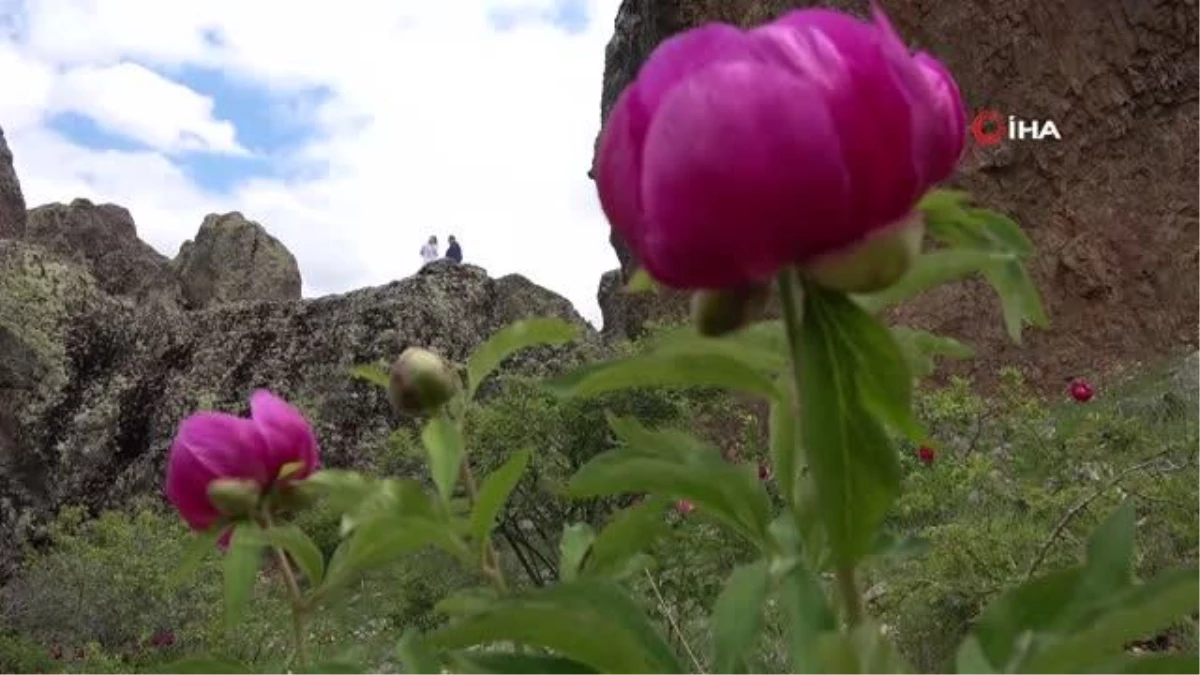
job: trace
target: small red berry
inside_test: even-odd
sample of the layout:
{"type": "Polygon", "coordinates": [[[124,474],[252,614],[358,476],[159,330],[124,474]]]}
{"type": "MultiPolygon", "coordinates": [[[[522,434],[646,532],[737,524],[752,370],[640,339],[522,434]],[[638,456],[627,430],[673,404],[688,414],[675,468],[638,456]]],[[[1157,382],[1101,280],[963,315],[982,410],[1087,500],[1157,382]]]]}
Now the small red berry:
{"type": "Polygon", "coordinates": [[[677,510],[681,513],[686,515],[695,509],[694,505],[690,501],[686,500],[680,500],[677,504],[677,510]]]}
{"type": "Polygon", "coordinates": [[[1080,403],[1087,403],[1094,397],[1095,393],[1093,388],[1086,380],[1080,379],[1076,379],[1071,384],[1069,388],[1070,396],[1076,401],[1080,403]]]}
{"type": "Polygon", "coordinates": [[[917,452],[918,458],[923,464],[928,465],[933,464],[935,457],[935,453],[934,449],[928,446],[921,446],[917,452]]]}

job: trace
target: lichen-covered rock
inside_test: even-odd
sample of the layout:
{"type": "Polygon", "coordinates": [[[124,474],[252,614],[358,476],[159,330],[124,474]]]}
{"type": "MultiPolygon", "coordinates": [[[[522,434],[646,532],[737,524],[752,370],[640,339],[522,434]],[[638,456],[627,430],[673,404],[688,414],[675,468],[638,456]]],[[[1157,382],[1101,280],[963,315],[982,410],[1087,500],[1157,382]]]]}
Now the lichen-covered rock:
{"type": "MultiPolygon", "coordinates": [[[[311,300],[223,304],[189,312],[171,312],[159,307],[112,301],[94,304],[91,311],[69,313],[67,325],[57,324],[62,340],[56,347],[64,377],[39,397],[45,403],[18,411],[24,423],[20,454],[0,463],[0,551],[17,551],[19,542],[38,539],[38,528],[55,509],[68,502],[99,508],[121,505],[132,496],[158,490],[169,444],[180,420],[195,409],[213,408],[244,414],[251,391],[266,387],[298,405],[313,421],[327,466],[346,467],[370,461],[390,433],[406,421],[391,410],[385,390],[349,376],[352,365],[391,361],[410,345],[428,348],[448,359],[461,362],[493,332],[522,317],[556,315],[579,324],[583,341],[567,346],[529,350],[503,364],[511,371],[535,374],[557,371],[593,355],[598,347],[594,332],[563,298],[513,275],[497,281],[475,266],[435,263],[409,278],[385,286],[311,300]]],[[[0,553],[0,578],[7,562],[0,553]]]]}
{"type": "Polygon", "coordinates": [[[258,223],[247,219],[239,211],[221,215],[211,214],[205,217],[195,239],[184,243],[173,263],[181,281],[185,300],[188,308],[201,309],[217,303],[266,300],[293,300],[301,298],[301,275],[295,258],[289,250],[258,223]]]}
{"type": "Polygon", "coordinates": [[[79,264],[90,271],[102,290],[113,295],[123,296],[143,302],[157,302],[169,307],[179,307],[182,300],[179,282],[167,258],[138,238],[135,224],[129,210],[114,204],[96,205],[85,199],[76,199],[69,204],[56,203],[40,206],[29,211],[25,239],[41,245],[49,251],[79,264]]]}
{"type": "Polygon", "coordinates": [[[9,238],[18,238],[24,235],[26,224],[26,209],[23,194],[13,166],[13,155],[7,144],[3,129],[0,127],[0,239],[9,238]]]}

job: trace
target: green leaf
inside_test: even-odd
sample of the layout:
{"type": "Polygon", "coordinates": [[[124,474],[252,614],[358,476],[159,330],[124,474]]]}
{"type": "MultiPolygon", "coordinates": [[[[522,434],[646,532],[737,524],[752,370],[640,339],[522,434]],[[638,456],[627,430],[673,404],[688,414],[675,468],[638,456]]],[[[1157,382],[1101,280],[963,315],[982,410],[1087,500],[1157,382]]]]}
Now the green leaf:
{"type": "Polygon", "coordinates": [[[667,500],[651,496],[638,505],[619,511],[598,535],[591,547],[591,553],[585,561],[584,574],[588,576],[600,576],[618,580],[629,570],[631,560],[647,548],[656,538],[668,529],[663,514],[667,500]]]}
{"type": "Polygon", "coordinates": [[[1136,514],[1132,502],[1126,502],[1109,516],[1091,536],[1087,545],[1086,562],[1076,595],[1082,600],[1108,596],[1130,587],[1134,582],[1134,568],[1136,514]]]}
{"type": "Polygon", "coordinates": [[[353,471],[330,469],[324,469],[308,477],[302,484],[316,489],[336,512],[345,513],[354,511],[378,489],[378,481],[353,471]]]}
{"type": "Polygon", "coordinates": [[[811,673],[824,672],[817,656],[817,641],[823,633],[837,629],[837,623],[820,582],[806,561],[805,549],[807,542],[794,516],[786,512],[772,523],[770,530],[780,552],[772,562],[772,569],[779,579],[777,595],[784,615],[788,636],[791,671],[798,673],[811,673]]]}
{"type": "Polygon", "coordinates": [[[471,651],[452,656],[456,668],[452,672],[460,673],[567,674],[585,674],[599,672],[570,659],[551,655],[527,654],[492,651],[471,651]]]}
{"type": "Polygon", "coordinates": [[[1028,257],[1034,254],[1034,246],[1032,242],[1015,221],[1000,213],[985,209],[974,208],[966,210],[966,216],[987,235],[990,241],[994,242],[998,247],[1012,252],[1020,257],[1028,257]]]}
{"type": "Polygon", "coordinates": [[[905,673],[910,672],[894,646],[883,633],[880,625],[868,619],[857,626],[849,633],[827,633],[821,636],[818,645],[818,651],[826,672],[839,673],[905,673]]]}
{"type": "Polygon", "coordinates": [[[790,387],[781,386],[782,396],[771,402],[769,413],[769,443],[771,462],[775,480],[786,504],[795,504],[798,481],[800,477],[800,469],[803,464],[795,401],[790,387]]]}
{"type": "MultiPolygon", "coordinates": [[[[973,635],[982,654],[996,671],[1013,672],[1010,663],[1016,656],[1020,656],[1020,639],[1022,635],[1048,631],[1069,608],[1081,576],[1081,568],[1068,568],[1029,581],[1007,592],[987,606],[976,623],[973,635]]],[[[978,658],[973,655],[962,655],[961,650],[967,648],[967,642],[960,647],[960,658],[978,658]]]]}
{"type": "Polygon", "coordinates": [[[585,557],[596,537],[591,527],[585,523],[575,523],[564,528],[560,544],[560,563],[559,567],[561,580],[568,582],[574,581],[578,576],[585,557]]]}
{"type": "Polygon", "coordinates": [[[1118,660],[1108,663],[1094,672],[1129,674],[1167,674],[1200,672],[1200,657],[1195,653],[1188,654],[1163,654],[1143,656],[1125,656],[1118,660]]]}
{"type": "Polygon", "coordinates": [[[373,364],[362,364],[351,367],[350,374],[354,378],[369,382],[384,389],[388,389],[390,384],[390,378],[388,364],[381,362],[373,364]]]}
{"type": "Polygon", "coordinates": [[[324,573],[324,558],[320,549],[306,533],[294,524],[284,524],[255,532],[265,543],[282,548],[290,557],[300,569],[308,581],[311,587],[315,587],[321,583],[324,573]]]}
{"type": "Polygon", "coordinates": [[[443,501],[449,502],[460,473],[464,445],[460,430],[456,424],[447,417],[440,416],[434,418],[427,423],[422,433],[422,441],[428,453],[432,478],[443,501]]]}
{"type": "Polygon", "coordinates": [[[473,615],[485,610],[499,597],[495,588],[491,586],[482,586],[480,587],[468,588],[455,591],[445,597],[434,606],[435,611],[449,617],[463,617],[473,615]]]}
{"type": "Polygon", "coordinates": [[[646,672],[675,673],[684,672],[682,667],[654,625],[620,587],[608,583],[593,581],[579,581],[540,589],[498,602],[484,612],[459,621],[428,635],[427,644],[442,649],[455,649],[502,642],[509,642],[545,648],[601,672],[646,672]]]}
{"type": "Polygon", "coordinates": [[[899,491],[900,473],[897,453],[877,416],[912,436],[921,431],[911,414],[912,379],[889,332],[844,296],[813,287],[805,293],[804,310],[797,355],[800,373],[800,434],[815,484],[825,531],[839,565],[852,565],[868,551],[883,518],[899,491]]]}
{"type": "Polygon", "coordinates": [[[376,516],[360,524],[350,538],[343,541],[332,557],[324,581],[317,592],[318,597],[325,598],[354,580],[363,573],[381,566],[412,552],[428,546],[435,545],[461,558],[469,556],[469,551],[456,541],[446,522],[427,517],[413,516],[376,516]]]}
{"type": "Polygon", "coordinates": [[[577,339],[580,329],[575,325],[559,318],[535,318],[518,321],[497,331],[475,350],[467,363],[468,387],[467,400],[471,400],[484,380],[501,365],[506,358],[524,349],[540,345],[559,345],[577,339]]]}
{"type": "Polygon", "coordinates": [[[1013,262],[985,271],[985,277],[996,292],[1001,302],[1003,315],[1007,333],[1014,343],[1022,344],[1022,330],[1025,323],[1040,328],[1049,327],[1049,321],[1042,304],[1040,296],[1027,271],[1019,262],[1013,262]]]}
{"type": "Polygon", "coordinates": [[[643,387],[717,387],[757,394],[770,399],[779,395],[772,379],[744,360],[725,353],[702,353],[668,349],[662,351],[589,365],[548,381],[547,385],[551,391],[561,396],[590,396],[611,391],[643,387]]]}
{"type": "Polygon", "coordinates": [[[405,631],[397,645],[397,653],[407,673],[442,673],[442,662],[429,648],[426,642],[416,630],[410,628],[405,631]]]}
{"type": "Polygon", "coordinates": [[[938,286],[982,272],[1000,264],[1017,260],[1012,254],[965,248],[949,248],[926,252],[918,257],[908,272],[890,287],[872,294],[853,296],[855,301],[869,312],[876,313],[883,309],[900,304],[938,286]]]}
{"type": "Polygon", "coordinates": [[[650,274],[643,268],[637,268],[630,277],[624,288],[624,292],[629,294],[654,293],[658,291],[658,285],[650,274]]]}
{"type": "Polygon", "coordinates": [[[770,515],[770,504],[753,467],[730,465],[716,449],[678,430],[649,430],[632,418],[610,418],[610,425],[623,445],[617,450],[600,454],[577,471],[568,484],[568,495],[582,498],[641,492],[663,495],[672,499],[688,499],[712,517],[726,524],[757,545],[763,543],[770,515]]]}
{"type": "Polygon", "coordinates": [[[163,665],[157,666],[165,673],[184,675],[201,674],[240,674],[254,672],[246,665],[234,660],[215,657],[202,656],[198,657],[189,657],[163,665]]]}
{"type": "Polygon", "coordinates": [[[956,672],[965,674],[969,673],[990,674],[997,672],[988,660],[981,647],[979,641],[974,635],[969,635],[961,645],[956,656],[956,672]]]}
{"type": "Polygon", "coordinates": [[[1096,619],[1090,627],[1076,632],[1042,650],[1033,657],[1023,672],[1076,672],[1122,653],[1125,643],[1156,633],[1197,610],[1200,603],[1200,580],[1196,569],[1187,569],[1166,573],[1145,584],[1128,589],[1108,601],[1112,609],[1096,619]]]}
{"type": "Polygon", "coordinates": [[[250,601],[256,581],[261,561],[262,541],[257,535],[256,528],[248,524],[240,524],[235,527],[223,564],[225,624],[227,630],[232,630],[238,626],[250,601]]]}
{"type": "Polygon", "coordinates": [[[722,673],[747,672],[746,654],[753,648],[762,624],[762,613],[770,583],[769,565],[767,560],[760,561],[735,568],[715,603],[712,619],[712,627],[714,647],[714,671],[722,673]]]}
{"type": "Polygon", "coordinates": [[[192,577],[201,567],[206,559],[217,550],[217,542],[228,526],[219,524],[205,532],[196,534],[185,546],[183,554],[176,568],[168,578],[167,584],[170,589],[178,589],[192,577]]]}
{"type": "Polygon", "coordinates": [[[531,455],[530,450],[523,450],[513,454],[506,462],[486,477],[480,487],[475,506],[470,518],[470,531],[473,538],[482,546],[495,525],[497,516],[503,508],[509,496],[519,482],[529,462],[531,455]]]}
{"type": "Polygon", "coordinates": [[[919,378],[931,375],[935,368],[933,357],[942,357],[954,359],[963,359],[970,358],[975,354],[971,348],[952,338],[937,335],[926,331],[897,326],[890,329],[913,375],[919,378]]]}

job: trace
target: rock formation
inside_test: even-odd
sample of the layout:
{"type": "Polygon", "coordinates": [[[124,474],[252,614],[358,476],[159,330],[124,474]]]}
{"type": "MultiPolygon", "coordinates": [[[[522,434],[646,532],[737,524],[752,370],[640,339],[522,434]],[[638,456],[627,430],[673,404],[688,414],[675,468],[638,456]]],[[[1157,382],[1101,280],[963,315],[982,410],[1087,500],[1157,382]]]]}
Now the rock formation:
{"type": "Polygon", "coordinates": [[[215,303],[258,300],[297,300],[301,294],[301,277],[294,255],[258,223],[247,219],[240,212],[210,214],[205,218],[195,239],[184,243],[173,263],[181,280],[185,300],[189,308],[200,309],[215,303]]]}
{"type": "MultiPolygon", "coordinates": [[[[70,502],[98,510],[159,489],[169,444],[179,421],[191,411],[209,407],[244,414],[250,392],[267,387],[303,408],[315,425],[327,466],[350,466],[369,458],[395,428],[407,422],[393,414],[384,391],[350,376],[351,365],[392,359],[411,344],[432,348],[451,360],[462,360],[491,333],[519,318],[556,315],[578,324],[585,340],[565,347],[529,350],[506,361],[507,370],[537,375],[552,373],[593,353],[593,332],[567,300],[515,274],[494,280],[478,267],[437,261],[412,277],[385,286],[311,300],[299,300],[299,277],[292,255],[258,225],[237,214],[208,217],[195,241],[184,246],[176,266],[190,301],[203,309],[187,310],[166,302],[145,302],[151,283],[179,284],[170,265],[138,240],[129,214],[122,208],[79,201],[33,209],[26,239],[0,239],[0,581],[10,573],[24,543],[40,541],[42,524],[61,506],[70,502]]],[[[0,220],[14,223],[13,213],[1,207],[0,220]]]]}
{"type": "Polygon", "coordinates": [[[15,172],[12,153],[8,146],[2,129],[0,129],[0,239],[21,237],[24,233],[26,220],[25,211],[25,203],[18,179],[15,172]]]}
{"type": "MultiPolygon", "coordinates": [[[[976,346],[981,357],[955,366],[987,382],[1002,364],[1023,365],[1037,382],[1057,388],[1071,375],[1103,372],[1122,362],[1147,360],[1196,348],[1198,319],[1197,185],[1197,4],[1154,0],[1138,3],[1081,3],[1064,0],[1013,0],[985,5],[913,0],[886,2],[888,14],[904,38],[942,58],[958,78],[969,106],[1057,122],[1063,141],[1005,144],[993,152],[970,148],[955,182],[987,207],[1009,213],[1029,231],[1039,251],[1031,270],[1046,302],[1053,328],[1029,333],[1024,346],[1013,346],[1005,336],[996,303],[982,282],[972,281],[941,288],[903,307],[891,319],[958,337],[976,346]]],[[[653,48],[669,35],[713,19],[752,26],[791,8],[814,3],[785,0],[623,0],[607,50],[601,105],[603,117],[653,48]]],[[[655,311],[679,314],[679,300],[619,295],[600,299],[606,321],[635,334],[653,302],[667,305],[655,311]]],[[[613,241],[626,276],[636,263],[623,243],[613,241]]],[[[824,3],[865,15],[866,0],[824,3]]]]}
{"type": "Polygon", "coordinates": [[[75,262],[91,272],[101,290],[112,295],[126,297],[141,302],[160,302],[172,307],[178,307],[182,301],[179,282],[167,259],[138,237],[133,218],[127,209],[114,204],[95,205],[86,199],[76,199],[68,205],[59,203],[40,206],[29,211],[25,239],[41,246],[61,258],[75,262]]]}

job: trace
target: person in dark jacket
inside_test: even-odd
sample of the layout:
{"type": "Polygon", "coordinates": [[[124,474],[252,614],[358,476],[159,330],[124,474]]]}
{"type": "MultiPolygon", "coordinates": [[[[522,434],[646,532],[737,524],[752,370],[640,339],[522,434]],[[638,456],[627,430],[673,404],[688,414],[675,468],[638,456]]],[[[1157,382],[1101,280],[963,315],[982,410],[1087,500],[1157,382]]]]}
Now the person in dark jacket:
{"type": "Polygon", "coordinates": [[[462,251],[460,246],[455,237],[452,234],[448,239],[448,245],[445,256],[448,259],[458,263],[462,263],[462,251]]]}

